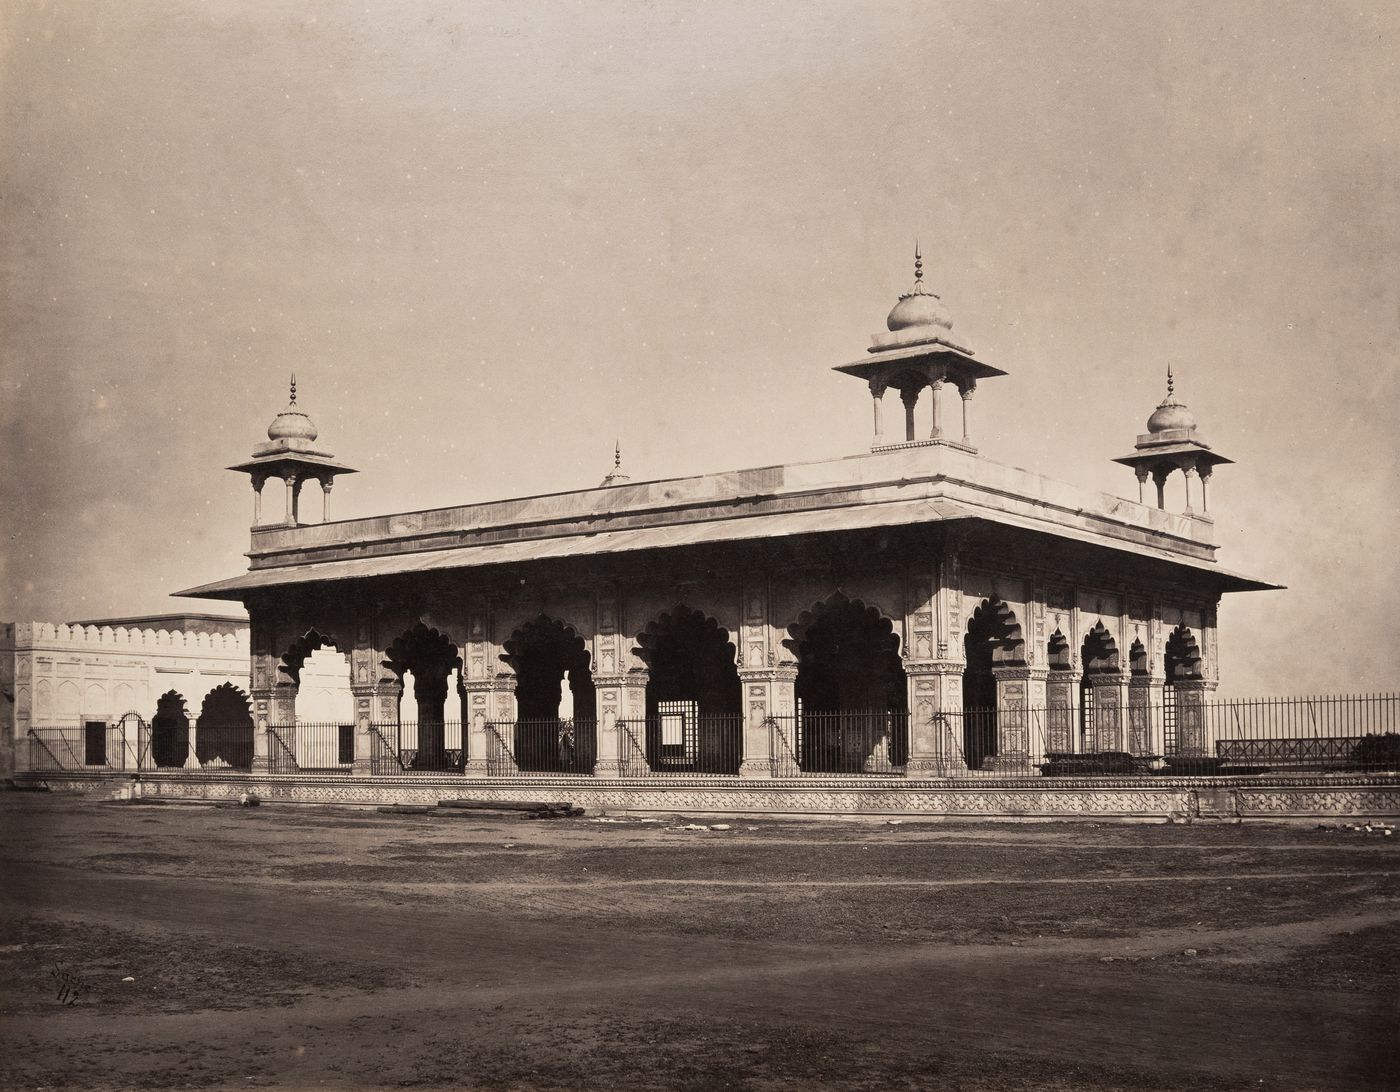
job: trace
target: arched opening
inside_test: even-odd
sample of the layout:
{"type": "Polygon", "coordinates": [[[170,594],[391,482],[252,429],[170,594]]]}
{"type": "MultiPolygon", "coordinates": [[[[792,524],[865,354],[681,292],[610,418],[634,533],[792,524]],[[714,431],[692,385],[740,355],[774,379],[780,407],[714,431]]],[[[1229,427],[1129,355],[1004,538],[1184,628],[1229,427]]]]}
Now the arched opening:
{"type": "Polygon", "coordinates": [[[1163,749],[1166,754],[1177,754],[1178,734],[1178,713],[1176,683],[1183,681],[1203,678],[1201,657],[1197,640],[1191,630],[1183,625],[1177,625],[1169,635],[1164,650],[1163,732],[1163,749]]]}
{"type": "Polygon", "coordinates": [[[196,756],[201,766],[227,767],[239,769],[251,769],[254,744],[254,726],[248,694],[230,683],[224,683],[210,691],[204,698],[196,725],[196,756]]]}
{"type": "Polygon", "coordinates": [[[1086,635],[1081,650],[1083,669],[1080,684],[1080,721],[1081,751],[1094,751],[1097,746],[1094,732],[1095,720],[1094,690],[1091,679],[1097,675],[1117,673],[1119,669],[1119,655],[1116,643],[1102,621],[1097,621],[1086,635]]]}
{"type": "Polygon", "coordinates": [[[994,597],[983,601],[969,620],[964,642],[966,661],[963,679],[963,740],[965,761],[970,769],[979,769],[985,761],[998,753],[998,725],[997,692],[994,669],[1000,667],[1023,666],[1025,662],[1025,644],[1020,625],[1008,604],[994,597]]]}
{"type": "Polygon", "coordinates": [[[183,767],[189,756],[189,717],[184,697],[173,689],[158,698],[156,713],[151,722],[151,757],[156,767],[183,767]]]}
{"type": "Polygon", "coordinates": [[[392,728],[396,753],[403,768],[424,771],[460,770],[464,764],[460,740],[460,719],[448,724],[446,717],[447,696],[454,674],[460,671],[461,657],[452,641],[439,631],[419,622],[393,642],[386,652],[385,663],[400,680],[400,718],[392,728]],[[407,705],[410,692],[413,703],[407,707],[417,714],[412,721],[406,720],[402,706],[407,705]],[[456,747],[448,747],[449,729],[457,743],[456,747]]]}
{"type": "Polygon", "coordinates": [[[646,695],[647,716],[644,745],[649,766],[658,771],[737,774],[743,755],[742,692],[736,666],[736,651],[727,631],[703,613],[681,606],[658,617],[639,635],[637,654],[649,667],[646,695]]]}
{"type": "Polygon", "coordinates": [[[587,646],[577,631],[555,619],[542,615],[517,629],[505,644],[501,659],[513,668],[516,678],[517,719],[513,729],[513,754],[518,770],[536,772],[591,773],[596,760],[596,695],[587,646]]]}
{"type": "Polygon", "coordinates": [[[799,618],[791,627],[785,644],[795,652],[799,666],[795,684],[797,715],[795,749],[799,767],[803,772],[886,773],[906,765],[908,749],[907,681],[900,657],[900,637],[878,609],[838,594],[799,618]]]}
{"type": "Polygon", "coordinates": [[[281,672],[295,686],[293,723],[273,726],[269,733],[269,762],[273,770],[287,772],[298,770],[348,769],[354,762],[354,704],[349,657],[334,637],[312,629],[292,644],[282,658],[281,672]]]}
{"type": "Polygon", "coordinates": [[[1129,654],[1129,661],[1130,673],[1137,677],[1143,677],[1149,674],[1148,657],[1146,647],[1140,639],[1135,639],[1130,647],[1129,654]]]}

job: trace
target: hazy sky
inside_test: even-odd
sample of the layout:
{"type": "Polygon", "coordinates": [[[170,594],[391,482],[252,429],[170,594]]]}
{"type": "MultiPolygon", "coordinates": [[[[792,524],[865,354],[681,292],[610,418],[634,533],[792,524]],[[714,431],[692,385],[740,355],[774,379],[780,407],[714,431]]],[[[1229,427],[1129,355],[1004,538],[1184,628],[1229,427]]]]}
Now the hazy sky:
{"type": "Polygon", "coordinates": [[[957,337],[1010,375],[978,388],[973,435],[987,457],[1135,498],[1133,473],[1118,465],[1161,395],[1168,361],[1208,440],[1235,461],[1211,481],[1222,565],[1290,586],[1289,591],[1228,596],[1221,610],[1222,673],[1234,693],[1398,688],[1400,478],[1400,4],[1271,3],[570,3],[0,0],[0,419],[5,543],[0,618],[53,619],[223,606],[167,598],[170,591],[242,572],[252,505],[247,479],[221,469],[247,456],[281,406],[290,371],[328,449],[363,472],[338,484],[332,503],[343,517],[590,486],[607,473],[615,436],[634,479],[858,453],[869,445],[869,398],[862,384],[828,369],[860,356],[911,275],[911,239],[922,238],[928,279],[952,309],[957,337]]]}

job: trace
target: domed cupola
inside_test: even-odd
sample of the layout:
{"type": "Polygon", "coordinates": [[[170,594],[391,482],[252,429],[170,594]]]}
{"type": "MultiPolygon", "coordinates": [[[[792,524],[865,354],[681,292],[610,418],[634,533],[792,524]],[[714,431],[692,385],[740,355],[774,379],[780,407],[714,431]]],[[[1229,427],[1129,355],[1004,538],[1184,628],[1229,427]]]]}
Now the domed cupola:
{"type": "Polygon", "coordinates": [[[1147,420],[1147,432],[1138,436],[1134,454],[1113,460],[1134,468],[1139,484],[1139,500],[1143,500],[1144,486],[1150,476],[1156,484],[1158,507],[1165,508],[1165,484],[1172,471],[1180,469],[1186,479],[1186,513],[1192,514],[1192,480],[1198,478],[1202,514],[1206,511],[1206,486],[1215,465],[1232,463],[1229,459],[1214,452],[1199,433],[1196,418],[1187,407],[1176,399],[1173,372],[1169,365],[1167,373],[1167,394],[1147,420]]]}
{"type": "Polygon", "coordinates": [[[1193,431],[1197,428],[1197,422],[1194,416],[1184,404],[1177,401],[1174,394],[1174,377],[1169,366],[1167,395],[1148,419],[1147,432],[1154,435],[1176,430],[1193,431]]]}
{"type": "Polygon", "coordinates": [[[309,444],[317,439],[317,429],[307,414],[298,408],[296,398],[296,379],[293,373],[290,383],[290,399],[287,408],[276,417],[268,427],[267,434],[270,441],[304,441],[309,444]]]}
{"type": "Polygon", "coordinates": [[[912,290],[900,296],[898,301],[887,317],[887,328],[891,333],[899,335],[906,331],[929,331],[924,336],[940,336],[933,331],[951,332],[952,320],[950,312],[939,296],[929,291],[923,282],[922,258],[916,246],[915,283],[912,290]]]}
{"type": "Polygon", "coordinates": [[[871,352],[924,344],[932,342],[951,346],[950,336],[953,324],[951,313],[939,295],[930,291],[923,281],[923,265],[920,249],[916,244],[915,259],[915,281],[912,289],[901,295],[886,319],[887,333],[873,335],[871,352]]]}

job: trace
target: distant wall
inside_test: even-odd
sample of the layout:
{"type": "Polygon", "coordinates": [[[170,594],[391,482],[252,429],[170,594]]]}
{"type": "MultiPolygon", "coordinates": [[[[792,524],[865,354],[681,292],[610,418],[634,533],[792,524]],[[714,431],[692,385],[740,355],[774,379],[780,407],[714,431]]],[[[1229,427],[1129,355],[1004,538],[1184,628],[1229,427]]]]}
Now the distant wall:
{"type": "Polygon", "coordinates": [[[9,748],[33,726],[74,726],[88,720],[113,721],[130,710],[149,720],[161,695],[174,690],[184,698],[191,716],[197,716],[206,694],[226,682],[247,692],[249,681],[248,633],[226,634],[174,630],[68,625],[57,622],[0,623],[0,687],[3,691],[1,733],[9,748]]]}

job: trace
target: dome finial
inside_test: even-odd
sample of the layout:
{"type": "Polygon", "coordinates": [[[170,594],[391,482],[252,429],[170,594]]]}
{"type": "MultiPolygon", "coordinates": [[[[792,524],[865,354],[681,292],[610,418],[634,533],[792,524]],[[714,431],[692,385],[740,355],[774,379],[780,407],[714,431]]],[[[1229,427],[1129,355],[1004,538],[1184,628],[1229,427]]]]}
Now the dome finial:
{"type": "Polygon", "coordinates": [[[294,406],[296,403],[296,389],[297,385],[294,371],[290,377],[290,400],[289,404],[294,406]]]}
{"type": "Polygon", "coordinates": [[[922,268],[922,262],[920,244],[916,237],[915,250],[915,279],[916,287],[921,284],[923,275],[922,268]]]}
{"type": "Polygon", "coordinates": [[[602,481],[600,487],[607,487],[627,482],[631,479],[622,469],[620,443],[620,438],[615,441],[613,468],[602,481]]]}
{"type": "Polygon", "coordinates": [[[1167,390],[1168,400],[1174,396],[1174,378],[1172,365],[1169,363],[1167,367],[1167,390]]]}

